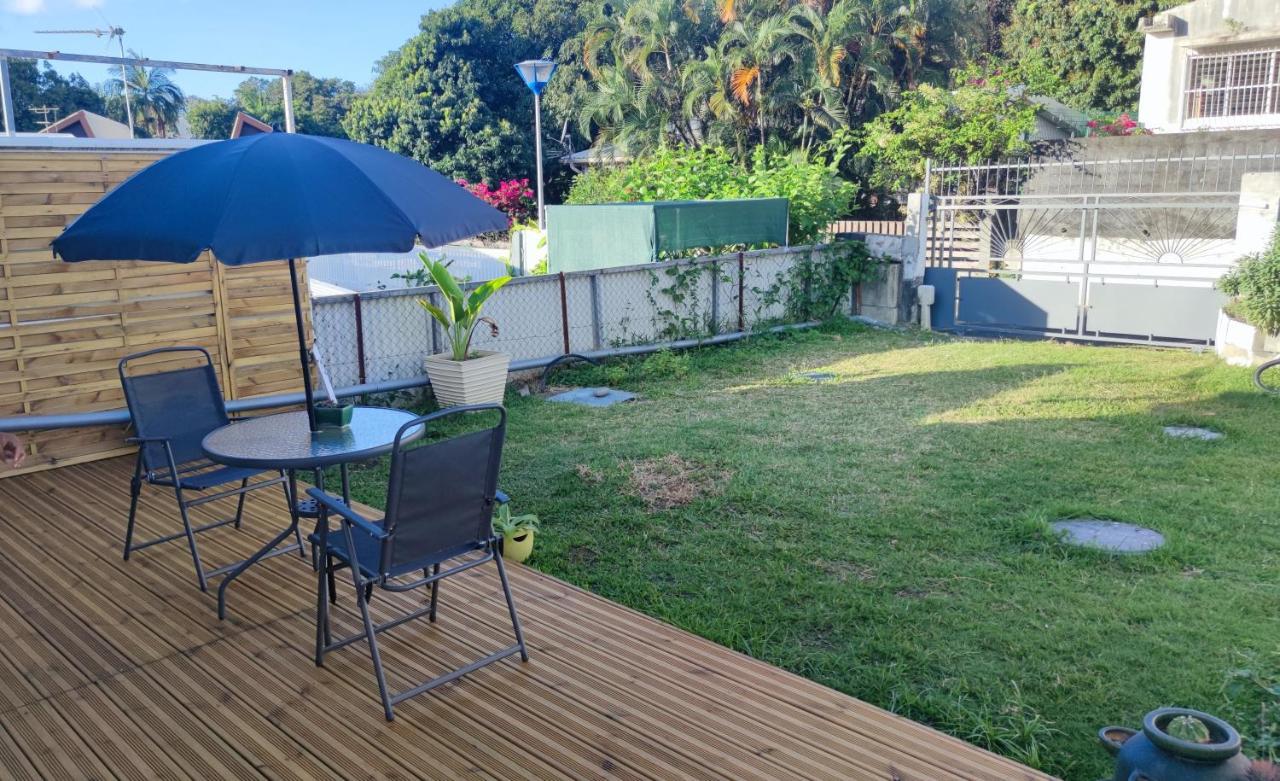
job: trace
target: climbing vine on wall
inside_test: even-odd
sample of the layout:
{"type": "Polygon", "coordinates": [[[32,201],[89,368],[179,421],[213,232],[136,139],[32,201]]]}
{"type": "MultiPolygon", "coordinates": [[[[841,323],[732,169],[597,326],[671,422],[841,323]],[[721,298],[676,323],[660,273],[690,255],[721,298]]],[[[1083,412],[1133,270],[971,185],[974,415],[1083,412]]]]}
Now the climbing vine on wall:
{"type": "Polygon", "coordinates": [[[830,245],[814,247],[796,261],[787,275],[765,288],[753,288],[763,310],[780,304],[784,305],[784,319],[787,323],[829,319],[850,303],[857,285],[880,280],[883,276],[885,268],[884,259],[873,256],[865,243],[860,241],[841,241],[830,245]]]}

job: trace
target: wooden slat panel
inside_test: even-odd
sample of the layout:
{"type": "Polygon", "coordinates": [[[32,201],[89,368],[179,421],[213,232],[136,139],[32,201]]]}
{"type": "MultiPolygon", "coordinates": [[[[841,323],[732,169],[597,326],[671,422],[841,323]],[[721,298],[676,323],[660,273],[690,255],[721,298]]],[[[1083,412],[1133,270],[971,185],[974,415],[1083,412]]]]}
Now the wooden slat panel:
{"type": "MultiPolygon", "coordinates": [[[[330,654],[323,669],[312,664],[315,577],[307,563],[289,555],[263,563],[232,586],[228,621],[216,620],[212,596],[196,590],[186,547],[178,543],[147,549],[124,563],[117,552],[127,510],[131,459],[113,459],[0,481],[0,532],[11,544],[0,552],[0,623],[11,631],[0,648],[0,763],[12,777],[317,778],[349,777],[870,779],[907,781],[1044,780],[1047,776],[651,619],[524,567],[509,568],[531,651],[530,663],[506,660],[399,706],[394,724],[383,721],[366,650],[359,644],[330,654]],[[34,591],[27,586],[37,576],[46,587],[34,591]],[[55,557],[62,569],[45,568],[55,557]]],[[[510,628],[491,565],[445,581],[439,622],[413,622],[384,635],[382,646],[393,686],[441,672],[510,642],[510,628]]],[[[282,498],[271,489],[250,496],[243,530],[224,529],[202,536],[202,554],[213,564],[244,556],[286,522],[282,498]]],[[[175,529],[173,496],[148,488],[140,505],[140,533],[152,534],[175,529]]],[[[380,593],[373,604],[380,618],[419,604],[420,595],[380,593]]],[[[338,632],[355,628],[349,584],[339,584],[338,632]]],[[[215,503],[194,509],[198,523],[226,511],[215,503]]]]}
{"type": "MultiPolygon", "coordinates": [[[[160,158],[165,153],[79,152],[72,150],[4,150],[0,152],[0,415],[82,412],[123,407],[114,368],[122,356],[160,346],[195,345],[209,349],[228,399],[298,391],[300,383],[287,265],[281,262],[226,269],[207,254],[191,264],[132,262],[66,264],[53,258],[48,242],[115,184],[160,158]]],[[[33,432],[26,437],[30,452],[23,471],[0,473],[0,478],[117,454],[125,447],[123,427],[97,432],[33,432]]]]}

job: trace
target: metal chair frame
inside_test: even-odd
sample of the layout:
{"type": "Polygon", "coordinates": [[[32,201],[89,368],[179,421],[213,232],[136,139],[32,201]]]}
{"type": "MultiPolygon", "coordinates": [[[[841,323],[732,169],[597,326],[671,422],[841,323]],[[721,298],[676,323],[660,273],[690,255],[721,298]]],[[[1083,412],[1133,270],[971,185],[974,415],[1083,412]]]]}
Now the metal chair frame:
{"type": "MultiPolygon", "coordinates": [[[[206,459],[189,460],[183,463],[178,463],[171,440],[163,437],[133,436],[126,441],[139,446],[134,473],[130,483],[131,499],[122,557],[127,561],[133,552],[164,543],[185,538],[191,554],[200,589],[207,592],[209,579],[222,575],[238,566],[239,562],[211,569],[204,569],[195,535],[228,525],[241,529],[246,494],[280,484],[286,499],[292,507],[292,496],[283,472],[268,480],[249,483],[254,475],[241,479],[239,487],[221,490],[211,494],[205,492],[235,482],[235,478],[198,488],[183,484],[198,476],[219,469],[218,465],[206,459]],[[181,531],[134,543],[137,510],[143,483],[174,490],[183,527],[181,531]],[[198,526],[193,526],[189,514],[190,508],[233,496],[238,497],[235,515],[198,526]],[[164,461],[161,465],[148,464],[147,453],[149,445],[164,449],[164,461]],[[188,498],[187,493],[193,491],[201,494],[195,498],[188,498]]],[[[208,373],[208,380],[218,399],[222,398],[209,352],[199,347],[165,347],[126,356],[117,364],[122,385],[132,418],[136,421],[143,415],[131,395],[127,370],[129,362],[160,354],[198,353],[204,360],[203,370],[208,373]]],[[[223,404],[217,411],[224,424],[231,422],[223,404]]],[[[300,533],[297,542],[301,546],[300,533]]]]}
{"type": "MultiPolygon", "coordinates": [[[[317,546],[325,559],[318,576],[317,605],[316,665],[323,666],[325,654],[359,641],[367,640],[386,720],[394,720],[394,705],[518,653],[525,662],[529,657],[496,535],[490,530],[486,538],[474,540],[468,549],[457,553],[455,549],[392,567],[398,517],[391,513],[380,523],[368,520],[337,499],[314,487],[307,492],[321,508],[317,546]],[[517,643],[475,661],[395,694],[389,690],[378,646],[377,634],[426,615],[430,623],[436,622],[440,581],[490,562],[495,563],[517,643]],[[335,600],[335,571],[344,567],[350,569],[357,604],[363,623],[363,632],[336,639],[332,637],[329,608],[335,600]],[[390,592],[404,592],[430,586],[430,598],[426,606],[377,625],[370,616],[369,605],[375,587],[390,592]],[[328,514],[339,516],[349,562],[342,562],[328,541],[328,514]],[[352,530],[377,540],[380,562],[361,562],[352,530]],[[481,554],[443,569],[440,565],[474,552],[481,554]],[[402,579],[408,571],[422,571],[422,577],[406,581],[402,579]]],[[[485,475],[484,512],[491,518],[494,507],[508,499],[496,486],[507,412],[499,405],[472,405],[447,409],[413,420],[400,429],[395,440],[388,497],[397,496],[398,482],[403,479],[401,435],[414,427],[459,414],[490,410],[500,412],[500,422],[490,430],[496,439],[490,453],[489,473],[485,475]]],[[[394,502],[388,510],[396,511],[394,502]]]]}

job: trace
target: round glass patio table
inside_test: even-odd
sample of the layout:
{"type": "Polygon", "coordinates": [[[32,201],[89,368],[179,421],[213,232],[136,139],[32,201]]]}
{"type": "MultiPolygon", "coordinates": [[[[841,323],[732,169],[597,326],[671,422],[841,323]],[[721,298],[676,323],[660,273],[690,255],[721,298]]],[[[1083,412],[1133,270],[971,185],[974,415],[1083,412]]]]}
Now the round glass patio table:
{"type": "MultiPolygon", "coordinates": [[[[226,590],[230,583],[256,562],[266,558],[302,549],[300,543],[283,548],[277,547],[291,536],[299,536],[300,517],[313,515],[311,500],[298,501],[297,471],[312,470],[315,486],[324,489],[323,469],[341,464],[344,500],[350,500],[345,465],[351,462],[371,459],[390,452],[400,429],[418,417],[412,413],[388,408],[354,407],[350,425],[343,428],[328,428],[311,433],[306,412],[300,411],[255,417],[231,423],[209,433],[202,442],[204,453],[212,461],[229,466],[288,472],[289,477],[290,525],[262,548],[226,574],[218,589],[218,616],[225,617],[226,590]]],[[[411,442],[423,436],[423,426],[419,425],[406,430],[400,441],[411,442]]]]}

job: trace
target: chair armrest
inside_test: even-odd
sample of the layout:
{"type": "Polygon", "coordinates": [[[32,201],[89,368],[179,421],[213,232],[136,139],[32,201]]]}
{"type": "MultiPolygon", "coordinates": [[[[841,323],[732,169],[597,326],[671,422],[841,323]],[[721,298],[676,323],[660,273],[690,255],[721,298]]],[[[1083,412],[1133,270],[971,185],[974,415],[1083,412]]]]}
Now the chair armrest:
{"type": "Polygon", "coordinates": [[[510,499],[508,495],[504,492],[498,489],[495,493],[495,499],[498,504],[505,504],[509,503],[510,499]]]}
{"type": "Polygon", "coordinates": [[[307,490],[307,494],[323,507],[376,539],[384,539],[389,536],[384,530],[371,521],[359,515],[344,503],[320,489],[314,487],[307,490]]]}
{"type": "Polygon", "coordinates": [[[168,443],[168,438],[152,437],[146,437],[134,436],[126,439],[126,443],[131,444],[158,443],[168,443]]]}

